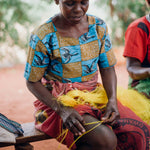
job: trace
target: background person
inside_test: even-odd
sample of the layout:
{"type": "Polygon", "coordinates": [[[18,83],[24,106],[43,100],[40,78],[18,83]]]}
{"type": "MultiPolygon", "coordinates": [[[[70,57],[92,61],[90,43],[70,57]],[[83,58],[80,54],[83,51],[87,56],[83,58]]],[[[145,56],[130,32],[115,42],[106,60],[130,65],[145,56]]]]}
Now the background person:
{"type": "MultiPolygon", "coordinates": [[[[130,76],[129,84],[129,88],[130,88],[134,89],[143,94],[148,98],[150,99],[150,14],[147,15],[142,17],[136,20],[130,24],[126,32],[125,37],[125,45],[124,54],[123,54],[126,58],[127,66],[127,70],[130,76]]],[[[147,1],[148,5],[150,5],[150,1],[148,0],[147,1]]]]}

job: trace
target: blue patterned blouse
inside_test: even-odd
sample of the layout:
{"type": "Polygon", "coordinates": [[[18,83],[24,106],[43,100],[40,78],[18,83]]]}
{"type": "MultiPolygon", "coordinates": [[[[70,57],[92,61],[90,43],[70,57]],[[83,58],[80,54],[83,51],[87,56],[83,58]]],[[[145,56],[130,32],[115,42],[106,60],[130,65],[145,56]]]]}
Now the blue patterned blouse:
{"type": "Polygon", "coordinates": [[[110,41],[110,36],[109,38],[107,27],[104,21],[94,16],[88,15],[89,28],[88,32],[81,35],[78,39],[69,37],[63,37],[60,35],[52,21],[51,17],[46,23],[42,25],[32,33],[29,44],[29,49],[24,76],[28,80],[34,82],[39,81],[43,76],[47,80],[57,80],[64,83],[69,82],[82,82],[90,80],[95,74],[97,70],[97,64],[101,68],[105,68],[113,66],[116,62],[114,54],[112,50],[112,45],[110,41]]]}

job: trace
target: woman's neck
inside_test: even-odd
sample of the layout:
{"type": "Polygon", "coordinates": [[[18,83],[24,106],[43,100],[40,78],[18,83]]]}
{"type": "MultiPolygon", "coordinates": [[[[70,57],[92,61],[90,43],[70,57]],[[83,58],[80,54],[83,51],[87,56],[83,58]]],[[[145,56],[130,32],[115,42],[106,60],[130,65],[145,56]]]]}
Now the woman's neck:
{"type": "Polygon", "coordinates": [[[53,22],[55,26],[57,29],[57,30],[61,36],[68,37],[72,37],[77,38],[81,36],[83,34],[87,32],[88,32],[88,25],[89,27],[87,16],[85,15],[84,17],[79,23],[75,24],[71,24],[70,22],[66,21],[66,20],[63,16],[59,15],[58,15],[53,18],[53,22]]]}

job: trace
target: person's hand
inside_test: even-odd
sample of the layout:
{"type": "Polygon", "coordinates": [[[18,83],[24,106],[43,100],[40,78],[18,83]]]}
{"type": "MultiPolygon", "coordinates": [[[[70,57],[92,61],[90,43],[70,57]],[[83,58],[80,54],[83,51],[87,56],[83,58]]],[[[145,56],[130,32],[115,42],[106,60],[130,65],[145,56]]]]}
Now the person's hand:
{"type": "Polygon", "coordinates": [[[83,134],[85,131],[84,126],[83,128],[84,121],[82,116],[74,109],[70,107],[64,107],[60,110],[62,111],[59,111],[59,114],[63,121],[63,125],[64,127],[69,129],[75,136],[79,136],[83,134]]]}
{"type": "Polygon", "coordinates": [[[117,105],[116,101],[111,100],[113,101],[110,100],[107,105],[106,109],[105,114],[102,118],[101,120],[105,123],[113,125],[116,121],[116,120],[120,118],[120,116],[117,105]]]}

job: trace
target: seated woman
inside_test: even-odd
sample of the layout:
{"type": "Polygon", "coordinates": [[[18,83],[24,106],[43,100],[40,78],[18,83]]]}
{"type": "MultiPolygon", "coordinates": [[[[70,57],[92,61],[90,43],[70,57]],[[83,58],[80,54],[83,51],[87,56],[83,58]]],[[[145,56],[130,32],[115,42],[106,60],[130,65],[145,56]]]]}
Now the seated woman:
{"type": "Polygon", "coordinates": [[[101,19],[95,16],[87,14],[89,4],[89,0],[55,0],[55,2],[60,8],[60,13],[50,18],[46,23],[42,25],[33,32],[30,39],[28,57],[24,75],[27,81],[27,87],[37,99],[34,103],[35,109],[35,124],[36,128],[44,132],[50,136],[57,139],[61,143],[66,144],[69,149],[74,150],[121,150],[149,150],[149,136],[150,138],[149,128],[146,123],[145,123],[128,108],[123,106],[116,98],[116,76],[114,66],[116,62],[108,32],[106,23],[101,19]],[[102,78],[103,86],[97,82],[98,76],[97,64],[99,66],[99,70],[102,78]],[[118,119],[120,115],[122,119],[118,119]]]}

